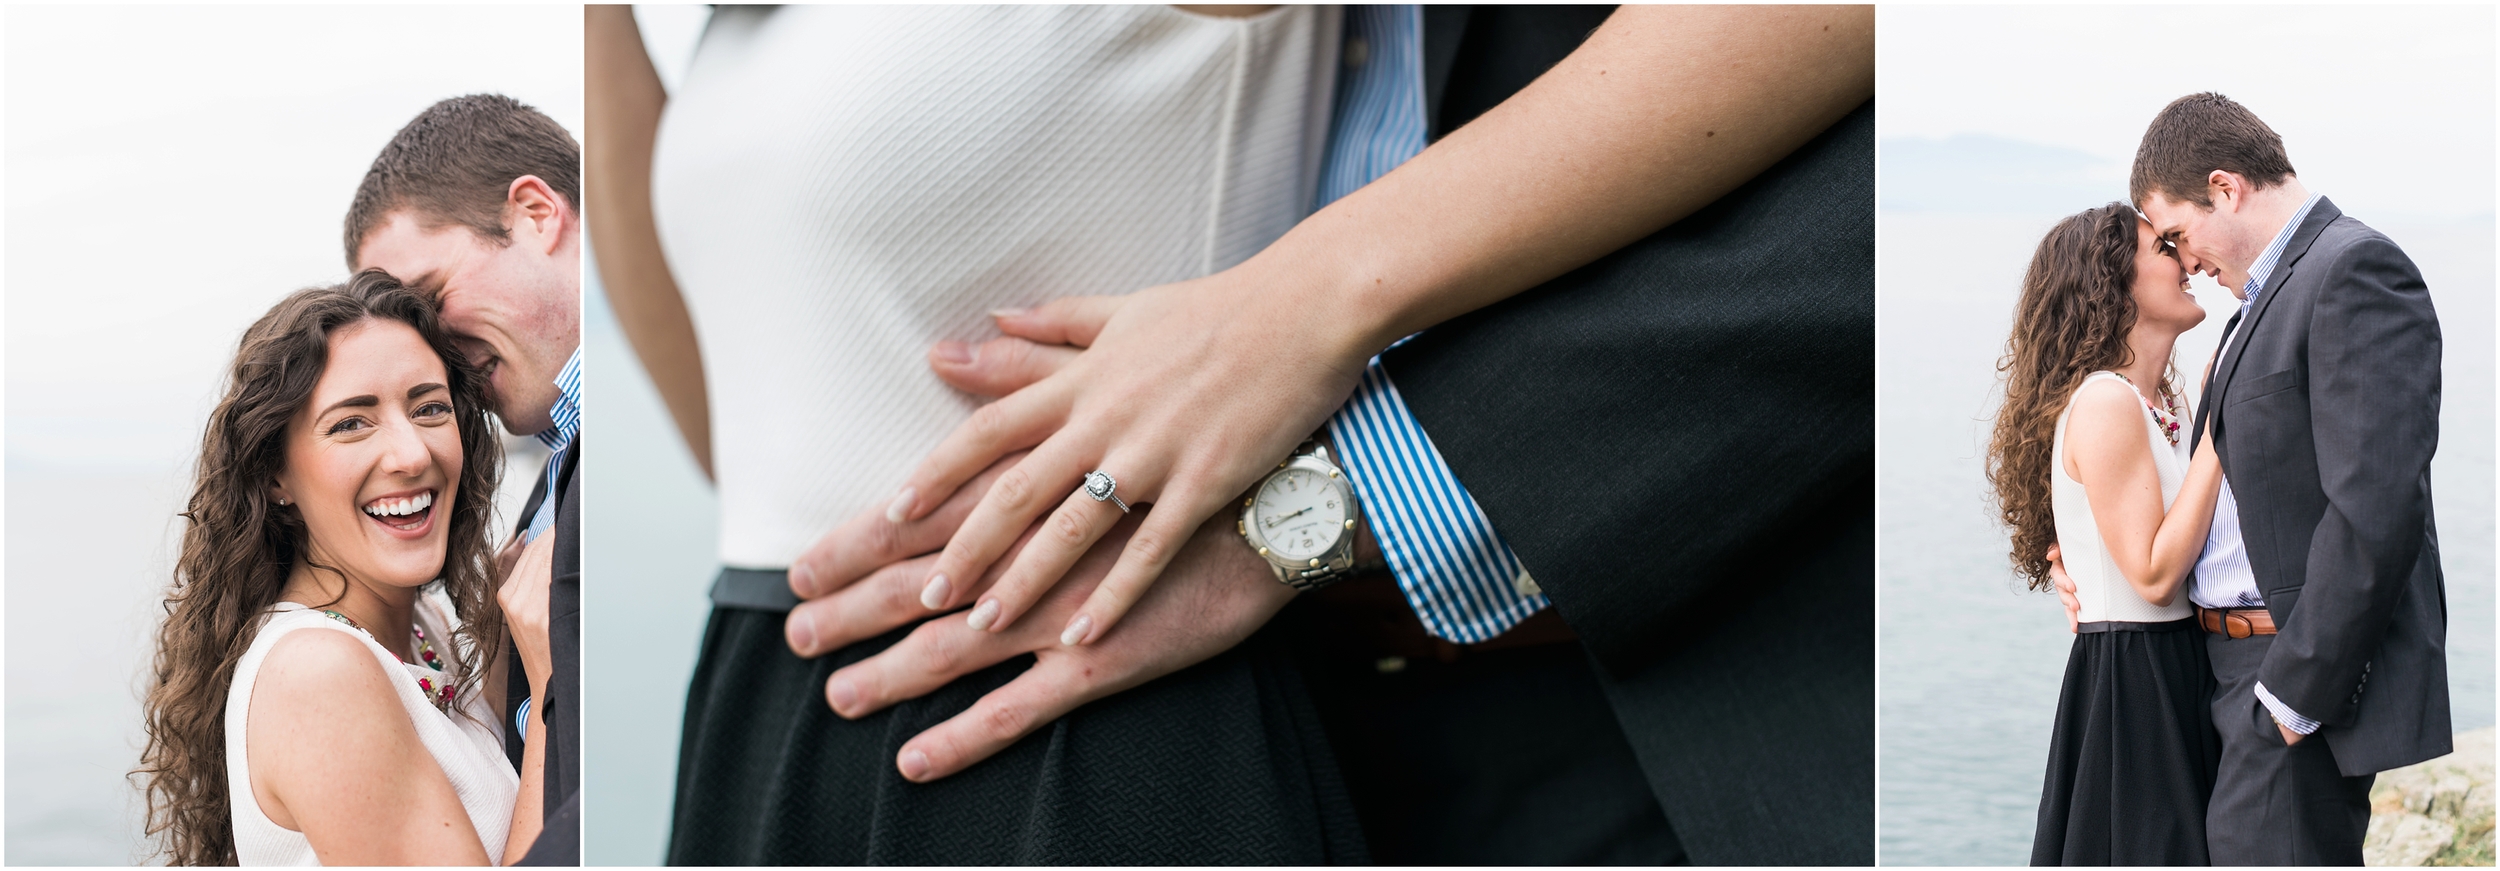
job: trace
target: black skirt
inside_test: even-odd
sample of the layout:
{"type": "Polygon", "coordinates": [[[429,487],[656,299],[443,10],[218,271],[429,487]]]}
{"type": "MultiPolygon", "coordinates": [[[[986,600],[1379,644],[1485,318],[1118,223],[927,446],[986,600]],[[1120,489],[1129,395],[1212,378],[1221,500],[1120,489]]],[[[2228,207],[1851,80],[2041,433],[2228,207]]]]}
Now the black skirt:
{"type": "Polygon", "coordinates": [[[1266,631],[1206,662],[1077,709],[980,764],[928,785],[904,781],[893,763],[904,741],[965,709],[1033,664],[1026,655],[959,679],[936,692],[851,722],[832,713],[822,691],[831,672],[881,651],[907,634],[908,627],[814,660],[798,659],[784,643],[782,612],[715,607],[687,701],[668,862],[683,865],[1009,864],[1357,864],[1366,860],[1360,829],[1299,673],[1276,638],[1266,631]]]}
{"type": "Polygon", "coordinates": [[[2208,709],[2215,685],[2203,639],[2192,618],[2163,624],[2089,623],[2073,643],[2062,689],[2038,818],[2031,863],[2035,865],[2209,865],[2205,835],[2205,811],[2214,786],[2221,749],[2208,709]]]}

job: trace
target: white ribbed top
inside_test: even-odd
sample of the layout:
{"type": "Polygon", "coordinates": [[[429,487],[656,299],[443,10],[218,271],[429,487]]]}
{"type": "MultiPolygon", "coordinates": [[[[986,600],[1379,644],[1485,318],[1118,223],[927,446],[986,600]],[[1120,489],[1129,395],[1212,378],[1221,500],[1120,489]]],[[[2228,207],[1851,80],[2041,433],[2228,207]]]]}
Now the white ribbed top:
{"type": "Polygon", "coordinates": [[[681,87],[670,98],[656,144],[653,191],[658,229],[699,338],[708,386],[725,564],[778,569],[848,515],[890,501],[911,467],[977,405],[930,374],[925,355],[933,342],[995,337],[987,312],[1072,295],[1117,294],[1215,272],[1249,257],[1306,213],[1322,155],[1339,18],[1334,8],[1284,7],[1250,18],[1213,18],[1162,7],[719,6],[681,87]]]}
{"type": "MultiPolygon", "coordinates": [[[[2167,622],[2192,616],[2192,606],[2185,595],[2177,596],[2169,607],[2156,607],[2141,597],[2119,570],[2100,535],[2084,486],[2066,473],[2063,460],[2067,426],[2077,396],[2094,381],[2109,379],[2135,389],[2115,372],[2093,372],[2077,388],[2057,422],[2052,455],[2052,509],[2061,553],[2081,606],[2079,621],[2167,622]]],[[[2188,459],[2185,441],[2173,446],[2147,405],[2141,410],[2162,490],[2162,503],[2166,512],[2182,487],[2188,459]]]]}
{"type": "MultiPolygon", "coordinates": [[[[495,716],[475,686],[463,686],[461,708],[469,717],[451,717],[432,705],[415,680],[439,674],[426,665],[405,663],[364,633],[298,603],[282,602],[271,609],[238,666],[226,708],[228,782],[240,865],[320,865],[311,843],[302,833],[278,826],[258,806],[251,787],[246,739],[251,695],[258,669],[281,638],[296,630],[321,629],[343,632],[358,638],[385,668],[422,742],[450,781],[490,858],[501,860],[520,783],[502,746],[495,716]]],[[[434,588],[419,598],[414,614],[448,668],[457,668],[454,633],[460,625],[446,594],[434,588]]]]}

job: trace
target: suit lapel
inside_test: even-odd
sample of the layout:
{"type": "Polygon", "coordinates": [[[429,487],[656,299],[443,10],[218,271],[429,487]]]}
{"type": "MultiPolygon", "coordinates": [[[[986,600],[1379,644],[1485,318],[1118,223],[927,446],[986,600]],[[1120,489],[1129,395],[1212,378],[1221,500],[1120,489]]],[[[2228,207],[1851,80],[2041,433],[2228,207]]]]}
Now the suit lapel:
{"type": "Polygon", "coordinates": [[[1441,104],[1458,49],[1466,30],[1471,11],[1471,6],[1432,4],[1422,8],[1422,54],[1424,61],[1426,125],[1427,134],[1436,141],[1442,132],[1439,125],[1441,104]]]}
{"type": "MultiPolygon", "coordinates": [[[[2204,409],[2200,417],[2217,414],[2224,406],[2232,380],[2266,313],[2288,288],[2299,263],[2327,225],[2342,216],[2329,199],[2321,197],[2286,246],[2258,299],[2243,315],[2234,315],[2236,326],[2222,357],[2215,362],[2206,393],[2199,403],[2204,409]]],[[[2208,417],[2216,438],[2221,439],[2225,423],[2220,417],[2208,417]]]]}
{"type": "MultiPolygon", "coordinates": [[[[2190,449],[2191,455],[2200,445],[2205,422],[2209,420],[2214,408],[2214,386],[2221,371],[2220,361],[2218,360],[2206,371],[2206,380],[2200,385],[2198,406],[2195,417],[2191,424],[2190,449]]],[[[2225,326],[2223,334],[2225,343],[2234,343],[2244,312],[2235,311],[2225,326]]]]}

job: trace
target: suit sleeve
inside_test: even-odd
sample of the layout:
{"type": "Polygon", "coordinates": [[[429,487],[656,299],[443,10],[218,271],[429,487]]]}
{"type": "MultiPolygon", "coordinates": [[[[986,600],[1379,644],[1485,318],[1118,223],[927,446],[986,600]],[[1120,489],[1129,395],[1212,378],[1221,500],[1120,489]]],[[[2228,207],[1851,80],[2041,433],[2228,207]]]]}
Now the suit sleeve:
{"type": "Polygon", "coordinates": [[[2350,722],[2370,658],[2383,639],[2423,549],[2430,517],[2430,462],[2437,444],[2442,342],[2426,284],[2411,261],[2391,242],[2372,233],[2331,259],[2308,328],[2308,403],[2326,509],[2310,536],[2304,584],[2259,672],[2261,682],[2289,708],[2327,724],[2350,722]]]}
{"type": "Polygon", "coordinates": [[[1750,568],[1781,555],[1783,535],[1827,513],[1838,499],[1866,498],[1873,462],[1873,111],[1871,101],[1773,168],[1699,213],[1555,281],[1440,326],[1381,357],[1418,422],[1529,572],[1603,666],[1618,673],[1636,669],[1673,648],[1680,625],[1703,620],[1745,588],[1750,568]]]}

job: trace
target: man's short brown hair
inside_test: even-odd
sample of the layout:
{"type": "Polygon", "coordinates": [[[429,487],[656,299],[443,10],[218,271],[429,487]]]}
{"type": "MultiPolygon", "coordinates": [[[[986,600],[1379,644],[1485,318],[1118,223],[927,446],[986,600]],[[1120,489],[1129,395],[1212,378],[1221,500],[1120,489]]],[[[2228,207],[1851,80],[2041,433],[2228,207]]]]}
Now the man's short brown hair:
{"type": "Polygon", "coordinates": [[[457,224],[498,245],[510,243],[502,216],[511,182],[523,176],[537,176],[578,212],[581,165],[580,147],[561,125],[530,106],[499,94],[475,94],[438,101],[404,126],[380,152],[360,184],[346,220],[345,241],[349,269],[354,269],[360,244],[395,211],[410,210],[423,227],[457,224]]]}
{"type": "Polygon", "coordinates": [[[2142,139],[2130,176],[2130,200],[2140,208],[2156,191],[2172,201],[2189,202],[2208,210],[2212,205],[2207,178],[2218,169],[2243,176],[2258,190],[2276,185],[2295,174],[2278,135],[2248,109],[2220,94],[2207,91],[2174,100],[2155,117],[2142,139]]]}

